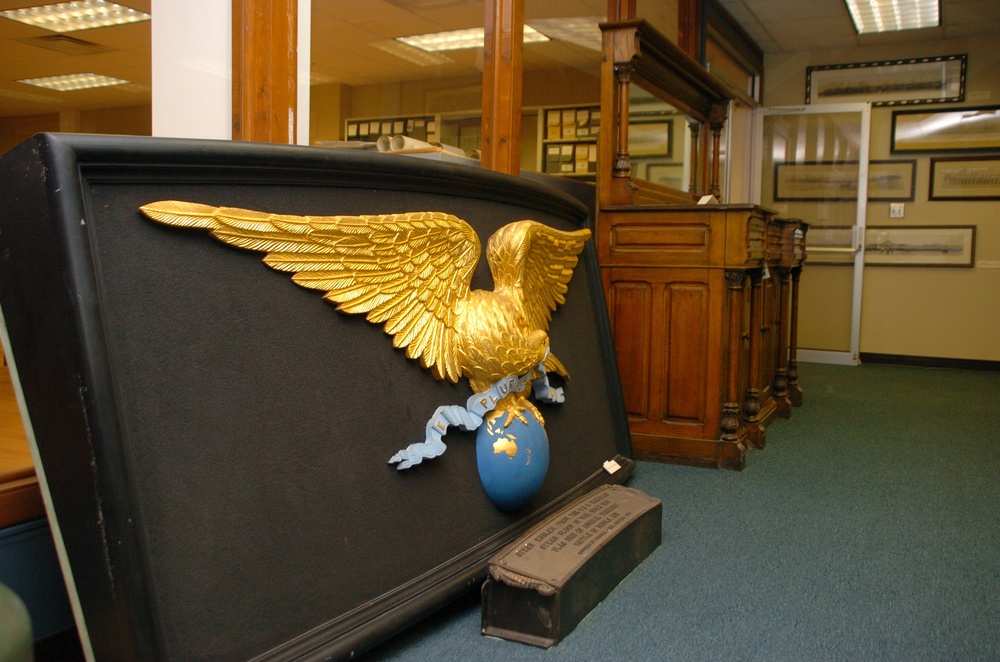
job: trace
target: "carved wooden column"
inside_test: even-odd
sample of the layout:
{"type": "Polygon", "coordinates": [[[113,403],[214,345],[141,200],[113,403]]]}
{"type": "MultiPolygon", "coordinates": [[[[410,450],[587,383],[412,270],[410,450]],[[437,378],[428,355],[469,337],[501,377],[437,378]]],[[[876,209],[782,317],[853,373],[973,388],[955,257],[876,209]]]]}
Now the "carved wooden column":
{"type": "Polygon", "coordinates": [[[631,173],[630,155],[628,150],[629,138],[629,88],[633,65],[629,62],[614,65],[614,69],[616,85],[616,114],[619,119],[617,123],[616,150],[612,174],[613,178],[628,179],[631,173]]]}
{"type": "Polygon", "coordinates": [[[759,423],[758,415],[760,411],[760,378],[762,311],[762,291],[763,269],[755,269],[750,272],[751,287],[750,296],[749,363],[747,385],[744,401],[744,419],[747,425],[750,442],[756,448],[764,448],[764,429],[759,423]]]}
{"type": "Polygon", "coordinates": [[[297,106],[297,0],[232,0],[232,13],[233,90],[232,97],[233,119],[233,140],[294,144],[297,106]]]}
{"type": "Polygon", "coordinates": [[[790,269],[782,266],[778,270],[779,304],[779,311],[776,347],[776,369],[773,384],[773,397],[777,406],[777,414],[783,418],[789,418],[791,413],[791,401],[789,397],[788,370],[789,366],[788,359],[789,350],[788,337],[790,314],[790,284],[791,278],[790,269]]]}
{"type": "Polygon", "coordinates": [[[792,406],[802,406],[803,392],[799,383],[797,365],[797,339],[798,303],[799,281],[803,267],[799,266],[791,269],[791,286],[789,332],[789,354],[787,374],[788,378],[788,395],[792,406]]]}
{"type": "Polygon", "coordinates": [[[721,199],[720,175],[720,151],[721,133],[727,118],[727,107],[723,104],[715,104],[712,108],[709,121],[712,137],[712,153],[711,176],[709,188],[709,193],[719,199],[721,199]]]}
{"type": "Polygon", "coordinates": [[[511,174],[519,174],[521,161],[520,146],[522,99],[522,73],[524,0],[486,0],[484,53],[483,58],[483,112],[482,116],[481,165],[486,168],[511,174]]]}
{"type": "Polygon", "coordinates": [[[742,270],[726,270],[725,275],[728,291],[728,363],[726,369],[726,392],[721,419],[722,441],[739,442],[742,423],[740,415],[739,392],[740,371],[742,323],[742,305],[746,272],[742,270]]]}
{"type": "Polygon", "coordinates": [[[688,123],[691,133],[690,176],[689,192],[694,196],[700,196],[701,192],[700,179],[699,175],[701,171],[699,160],[699,156],[700,152],[699,148],[700,142],[701,123],[696,120],[689,120],[688,123]]]}

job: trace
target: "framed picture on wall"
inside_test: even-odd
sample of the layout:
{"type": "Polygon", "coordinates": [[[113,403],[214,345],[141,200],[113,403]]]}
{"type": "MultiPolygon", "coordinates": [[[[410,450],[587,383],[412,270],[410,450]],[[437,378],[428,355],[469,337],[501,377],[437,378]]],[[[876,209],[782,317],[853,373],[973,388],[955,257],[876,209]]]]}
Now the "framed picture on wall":
{"type": "MultiPolygon", "coordinates": [[[[774,201],[848,201],[857,199],[859,162],[806,162],[802,163],[776,163],[775,168],[775,180],[774,201]]],[[[868,201],[913,201],[915,193],[915,160],[875,160],[868,163],[868,201]]]]}
{"type": "Polygon", "coordinates": [[[673,124],[672,120],[653,120],[649,121],[633,121],[629,123],[628,148],[630,155],[634,157],[655,157],[670,158],[672,154],[672,130],[673,124]]]}
{"type": "Polygon", "coordinates": [[[684,170],[683,164],[651,162],[646,165],[643,179],[652,183],[676,189],[685,190],[683,178],[684,170]]]}
{"type": "Polygon", "coordinates": [[[915,182],[916,160],[874,160],[869,162],[868,181],[868,201],[885,201],[906,202],[915,200],[915,182]]]}
{"type": "MultiPolygon", "coordinates": [[[[868,226],[865,231],[864,248],[864,261],[867,266],[956,267],[970,267],[974,265],[975,226],[868,226]]],[[[812,226],[807,234],[807,252],[809,265],[852,265],[856,254],[852,249],[852,228],[844,226],[812,226]]]]}
{"type": "Polygon", "coordinates": [[[1000,150],[1000,106],[979,106],[940,110],[897,110],[892,113],[892,138],[891,149],[892,153],[916,152],[973,151],[1000,150]]]}
{"type": "Polygon", "coordinates": [[[851,200],[857,198],[858,162],[835,163],[831,162],[804,162],[802,163],[775,163],[774,194],[774,201],[818,201],[851,200]]]}
{"type": "Polygon", "coordinates": [[[929,191],[929,200],[1000,200],[1000,157],[954,157],[932,158],[930,162],[931,169],[929,191]]]}
{"type": "Polygon", "coordinates": [[[873,266],[972,267],[974,262],[975,226],[914,226],[910,227],[884,226],[868,226],[865,235],[865,264],[873,266]]]}
{"type": "Polygon", "coordinates": [[[876,106],[926,104],[964,101],[965,96],[966,54],[900,60],[824,65],[808,67],[806,74],[806,104],[859,102],[871,102],[876,106]]]}

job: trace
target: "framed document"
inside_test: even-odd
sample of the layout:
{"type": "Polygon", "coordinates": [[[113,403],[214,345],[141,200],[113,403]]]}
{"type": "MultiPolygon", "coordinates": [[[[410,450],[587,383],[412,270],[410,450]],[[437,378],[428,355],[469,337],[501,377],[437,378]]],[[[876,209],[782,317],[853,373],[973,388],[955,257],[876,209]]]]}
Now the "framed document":
{"type": "MultiPolygon", "coordinates": [[[[776,163],[775,168],[775,180],[774,201],[847,201],[857,199],[858,162],[807,162],[803,163],[776,163]]],[[[869,162],[868,179],[868,201],[913,201],[915,191],[915,160],[877,160],[869,162]]]]}
{"type": "Polygon", "coordinates": [[[965,92],[965,77],[967,56],[963,54],[901,60],[825,65],[808,67],[806,75],[806,103],[811,104],[858,102],[871,102],[876,106],[926,104],[964,101],[965,92]]]}
{"type": "Polygon", "coordinates": [[[954,267],[972,267],[974,262],[975,226],[869,226],[865,234],[865,264],[873,266],[954,267]]]}
{"type": "Polygon", "coordinates": [[[892,153],[918,152],[991,151],[1000,149],[1000,106],[982,106],[939,110],[897,110],[892,113],[892,138],[891,149],[892,153]]]}
{"type": "Polygon", "coordinates": [[[1000,157],[967,157],[931,158],[929,200],[1000,200],[1000,157]]]}

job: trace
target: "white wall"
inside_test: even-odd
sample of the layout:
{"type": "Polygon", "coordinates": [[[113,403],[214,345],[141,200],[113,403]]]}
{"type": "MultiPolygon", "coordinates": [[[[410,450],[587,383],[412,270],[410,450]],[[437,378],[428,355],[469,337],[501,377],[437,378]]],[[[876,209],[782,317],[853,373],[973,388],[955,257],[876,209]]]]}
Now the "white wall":
{"type": "Polygon", "coordinates": [[[154,136],[217,139],[229,140],[232,136],[232,21],[231,2],[216,0],[152,0],[152,132],[154,136]]]}

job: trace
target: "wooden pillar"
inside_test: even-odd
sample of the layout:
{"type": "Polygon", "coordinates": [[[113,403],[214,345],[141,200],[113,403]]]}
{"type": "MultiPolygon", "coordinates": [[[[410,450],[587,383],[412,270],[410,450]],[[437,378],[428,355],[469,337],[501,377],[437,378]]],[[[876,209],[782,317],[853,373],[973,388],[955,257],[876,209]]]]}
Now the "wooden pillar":
{"type": "Polygon", "coordinates": [[[744,287],[746,273],[742,270],[726,270],[725,275],[728,292],[728,358],[726,370],[726,392],[721,421],[721,441],[734,442],[739,441],[742,424],[740,417],[741,407],[739,401],[739,390],[742,354],[739,349],[741,345],[744,287]]]}
{"type": "Polygon", "coordinates": [[[784,418],[790,418],[791,401],[789,396],[788,379],[789,333],[790,310],[791,270],[785,266],[778,269],[779,305],[779,311],[776,347],[776,370],[773,385],[773,396],[777,406],[778,415],[784,418]]]}
{"type": "Polygon", "coordinates": [[[762,291],[763,269],[756,269],[750,272],[751,287],[750,294],[749,362],[747,382],[744,403],[744,414],[750,433],[750,442],[757,448],[763,448],[764,443],[763,430],[758,423],[758,415],[760,411],[761,341],[761,329],[763,325],[762,312],[762,291]]]}
{"type": "Polygon", "coordinates": [[[690,181],[688,190],[691,195],[697,197],[701,196],[701,168],[699,160],[701,135],[701,123],[693,119],[689,119],[688,123],[692,137],[691,142],[690,165],[690,181]]]}
{"type": "Polygon", "coordinates": [[[291,144],[295,143],[297,83],[297,0],[232,0],[233,99],[233,140],[240,140],[291,144]]]}
{"type": "Polygon", "coordinates": [[[712,195],[721,200],[720,175],[720,151],[721,133],[727,118],[728,107],[721,103],[716,103],[712,108],[709,119],[712,139],[711,148],[712,158],[710,176],[710,180],[708,192],[712,195]]]}
{"type": "Polygon", "coordinates": [[[797,365],[797,341],[799,284],[802,266],[791,269],[791,289],[789,331],[789,354],[787,374],[788,382],[789,398],[793,406],[802,406],[803,391],[799,383],[797,365]]]}
{"type": "Polygon", "coordinates": [[[617,21],[630,19],[635,17],[636,10],[635,5],[636,0],[608,0],[607,16],[609,21],[617,21]]]}
{"type": "Polygon", "coordinates": [[[698,62],[702,62],[702,0],[678,0],[678,47],[698,62]]]}
{"type": "MultiPolygon", "coordinates": [[[[630,84],[633,67],[632,61],[624,63],[616,63],[614,67],[616,95],[615,100],[616,109],[615,114],[617,118],[615,142],[616,146],[615,160],[612,169],[612,178],[628,180],[631,176],[631,165],[629,147],[630,84]]],[[[618,200],[623,203],[627,201],[618,200]]]]}
{"type": "Polygon", "coordinates": [[[481,159],[481,167],[517,175],[520,171],[520,145],[522,98],[522,73],[524,0],[486,0],[485,22],[481,159]]]}

